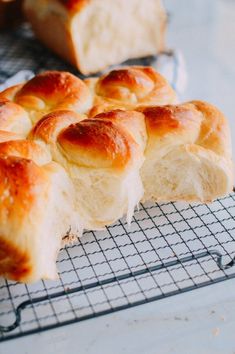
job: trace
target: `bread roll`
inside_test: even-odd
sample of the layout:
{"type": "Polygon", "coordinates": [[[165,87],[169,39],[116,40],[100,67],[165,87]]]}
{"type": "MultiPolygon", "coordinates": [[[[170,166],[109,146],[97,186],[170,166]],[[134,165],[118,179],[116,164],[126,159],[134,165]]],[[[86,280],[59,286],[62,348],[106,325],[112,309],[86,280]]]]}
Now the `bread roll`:
{"type": "Polygon", "coordinates": [[[187,103],[176,106],[167,105],[162,107],[157,106],[153,107],[144,107],[138,109],[145,115],[148,138],[147,146],[145,152],[145,161],[141,169],[141,176],[145,191],[143,201],[149,200],[160,201],[173,201],[182,200],[192,202],[209,202],[232,191],[234,177],[231,150],[231,140],[227,121],[219,110],[213,106],[205,102],[197,101],[187,103]]]}
{"type": "Polygon", "coordinates": [[[25,110],[20,106],[12,102],[7,99],[3,98],[0,97],[0,130],[3,131],[19,134],[26,137],[32,126],[31,122],[25,110]]]}
{"type": "Polygon", "coordinates": [[[135,66],[113,70],[99,78],[91,78],[84,80],[92,92],[93,96],[93,106],[89,112],[89,116],[93,117],[98,114],[107,111],[119,108],[119,109],[132,110],[141,105],[149,105],[153,104],[156,105],[173,104],[177,102],[176,94],[167,81],[167,80],[158,73],[151,67],[135,66]]]}
{"type": "Polygon", "coordinates": [[[76,112],[83,113],[89,109],[92,103],[92,98],[89,90],[82,80],[67,72],[49,71],[38,75],[33,78],[24,84],[17,85],[7,89],[0,94],[0,98],[7,98],[22,106],[28,113],[33,123],[37,122],[44,114],[57,110],[70,109],[76,112]]]}
{"type": "Polygon", "coordinates": [[[164,42],[166,22],[166,15],[161,0],[117,0],[113,1],[107,0],[74,0],[70,1],[56,0],[45,0],[41,1],[29,0],[25,0],[24,7],[26,16],[31,24],[36,36],[47,46],[60,56],[78,68],[84,74],[88,74],[97,72],[106,68],[107,66],[117,64],[131,58],[137,58],[151,55],[155,55],[164,49],[164,42]]]}
{"type": "MultiPolygon", "coordinates": [[[[27,113],[20,105],[1,98],[0,103],[0,274],[10,279],[27,282],[31,282],[41,279],[55,279],[57,275],[55,262],[60,248],[63,236],[69,231],[77,235],[81,233],[82,225],[79,215],[75,214],[75,205],[73,185],[65,171],[59,164],[51,161],[51,154],[42,144],[25,139],[32,125],[27,113]]],[[[71,113],[76,117],[76,113],[71,113]]]]}
{"type": "Polygon", "coordinates": [[[143,194],[143,189],[139,174],[139,170],[143,160],[143,153],[145,145],[146,135],[143,114],[136,112],[114,111],[99,115],[93,119],[86,119],[62,129],[68,122],[68,113],[58,112],[43,118],[43,122],[39,121],[34,128],[30,137],[48,144],[54,160],[63,165],[71,178],[75,187],[77,201],[76,210],[83,220],[83,224],[86,229],[100,229],[112,223],[127,213],[127,219],[130,223],[135,208],[143,194]],[[42,132],[43,126],[49,124],[53,125],[53,119],[55,128],[49,135],[42,132]],[[59,123],[61,132],[56,127],[59,123]],[[65,124],[60,122],[66,120],[65,124]]]}
{"type": "MultiPolygon", "coordinates": [[[[42,279],[57,279],[56,262],[57,255],[61,245],[61,239],[68,231],[68,224],[72,227],[73,232],[79,233],[79,216],[74,217],[74,208],[72,204],[73,189],[69,180],[64,170],[57,163],[51,162],[39,167],[33,160],[12,156],[12,151],[7,151],[6,146],[2,148],[0,143],[0,246],[0,274],[10,279],[25,282],[30,282],[42,279]]],[[[37,162],[41,162],[39,157],[37,162]]]]}

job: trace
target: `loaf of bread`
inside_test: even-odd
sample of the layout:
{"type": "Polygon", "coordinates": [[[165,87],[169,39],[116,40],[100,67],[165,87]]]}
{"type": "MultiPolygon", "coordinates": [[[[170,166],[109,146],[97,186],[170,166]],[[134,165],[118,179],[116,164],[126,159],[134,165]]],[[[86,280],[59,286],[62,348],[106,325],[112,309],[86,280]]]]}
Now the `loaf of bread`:
{"type": "Polygon", "coordinates": [[[109,225],[125,214],[130,224],[135,208],[139,202],[148,200],[159,201],[168,201],[209,202],[232,191],[234,181],[230,134],[227,120],[219,110],[208,103],[200,101],[177,104],[177,98],[173,90],[164,78],[151,68],[139,67],[127,67],[109,72],[101,78],[82,80],[66,72],[45,72],[24,83],[7,89],[0,94],[0,274],[11,279],[28,282],[35,281],[41,278],[52,279],[56,277],[55,261],[64,235],[68,232],[81,236],[83,229],[97,230],[109,225]]]}
{"type": "Polygon", "coordinates": [[[161,0],[89,0],[45,0],[41,1],[29,0],[25,0],[24,5],[25,13],[37,37],[48,47],[60,56],[75,66],[84,74],[94,73],[102,70],[111,65],[117,64],[131,58],[137,58],[151,55],[155,55],[164,49],[164,39],[166,24],[166,13],[163,7],[161,0]]]}

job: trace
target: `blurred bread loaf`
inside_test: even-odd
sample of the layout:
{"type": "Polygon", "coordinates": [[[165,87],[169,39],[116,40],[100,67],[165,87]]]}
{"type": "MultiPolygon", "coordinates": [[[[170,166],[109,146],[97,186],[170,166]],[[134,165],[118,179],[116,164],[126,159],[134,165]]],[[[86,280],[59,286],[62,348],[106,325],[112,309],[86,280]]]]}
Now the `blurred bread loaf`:
{"type": "Polygon", "coordinates": [[[94,73],[102,70],[111,65],[117,64],[131,58],[144,57],[150,55],[155,55],[164,49],[164,39],[166,24],[166,13],[163,7],[161,0],[114,0],[44,0],[40,1],[30,0],[25,0],[24,5],[25,14],[33,29],[37,37],[47,46],[60,56],[74,65],[84,74],[94,73]]]}

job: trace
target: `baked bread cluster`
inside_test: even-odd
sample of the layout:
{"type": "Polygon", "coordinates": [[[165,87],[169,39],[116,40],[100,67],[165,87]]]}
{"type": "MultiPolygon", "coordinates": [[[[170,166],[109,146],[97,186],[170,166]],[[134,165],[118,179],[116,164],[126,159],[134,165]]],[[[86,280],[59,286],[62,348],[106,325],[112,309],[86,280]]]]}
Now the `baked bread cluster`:
{"type": "Polygon", "coordinates": [[[30,282],[42,279],[53,279],[57,278],[56,263],[57,255],[65,235],[81,235],[84,229],[97,230],[111,224],[124,215],[130,224],[136,206],[143,200],[166,201],[209,202],[232,191],[233,182],[233,170],[229,127],[226,119],[218,109],[206,102],[196,101],[178,104],[176,94],[165,79],[150,67],[126,67],[118,70],[114,70],[98,78],[92,78],[83,81],[69,73],[53,71],[40,74],[27,82],[7,89],[0,94],[0,274],[8,278],[19,281],[30,282]]]}

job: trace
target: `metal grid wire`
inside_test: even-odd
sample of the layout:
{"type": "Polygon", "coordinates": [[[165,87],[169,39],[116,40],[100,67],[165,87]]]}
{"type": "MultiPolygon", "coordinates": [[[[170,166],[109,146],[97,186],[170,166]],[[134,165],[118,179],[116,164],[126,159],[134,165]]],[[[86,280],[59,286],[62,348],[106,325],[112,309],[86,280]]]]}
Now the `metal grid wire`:
{"type": "MultiPolygon", "coordinates": [[[[18,30],[4,33],[0,35],[0,82],[3,82],[10,77],[22,69],[31,70],[36,73],[37,73],[43,70],[66,70],[83,77],[74,67],[61,60],[49,50],[42,45],[39,41],[35,39],[32,33],[26,24],[18,30]]],[[[147,65],[149,62],[150,58],[145,60],[147,65]]]]}
{"type": "Polygon", "coordinates": [[[122,220],[103,231],[95,232],[87,232],[75,245],[67,247],[61,251],[58,259],[59,277],[58,281],[42,281],[32,285],[28,285],[0,280],[0,315],[1,329],[0,340],[4,340],[82,320],[148,302],[195,289],[227,279],[235,277],[235,270],[232,266],[235,253],[235,192],[228,197],[222,198],[209,205],[190,205],[183,203],[144,204],[136,214],[129,230],[126,221],[122,220]]]}
{"type": "MultiPolygon", "coordinates": [[[[0,33],[0,84],[21,70],[30,70],[36,73],[47,70],[63,70],[71,72],[80,77],[85,78],[79,71],[62,60],[39,42],[33,35],[28,25],[24,24],[17,31],[9,31],[4,33],[0,33]]],[[[169,50],[164,53],[165,56],[172,58],[172,73],[170,82],[173,88],[175,88],[179,75],[179,64],[177,55],[174,55],[173,51],[169,50]]],[[[156,66],[159,57],[153,56],[139,59],[131,59],[120,65],[149,65],[156,66]]],[[[102,73],[98,73],[95,75],[99,76],[102,73]]]]}
{"type": "MultiPolygon", "coordinates": [[[[0,280],[0,342],[9,339],[78,321],[160,299],[235,277],[234,261],[235,251],[235,193],[208,205],[191,205],[180,203],[144,204],[136,214],[130,228],[121,220],[103,231],[86,233],[75,245],[67,247],[61,251],[58,259],[59,277],[58,281],[42,281],[32,285],[28,285],[0,280]]],[[[0,83],[24,68],[37,72],[43,69],[69,70],[77,74],[79,73],[52,54],[37,42],[27,27],[23,26],[20,30],[0,35],[0,83]]],[[[152,58],[141,60],[141,64],[151,64],[152,58]]],[[[177,79],[177,63],[175,63],[175,79],[177,79]]]]}
{"type": "Polygon", "coordinates": [[[15,74],[22,69],[27,70],[31,70],[37,73],[43,70],[66,70],[78,74],[78,72],[70,65],[61,60],[38,42],[34,37],[32,33],[29,29],[28,25],[25,25],[16,31],[9,31],[0,33],[0,82],[3,82],[7,79],[15,74]]]}

